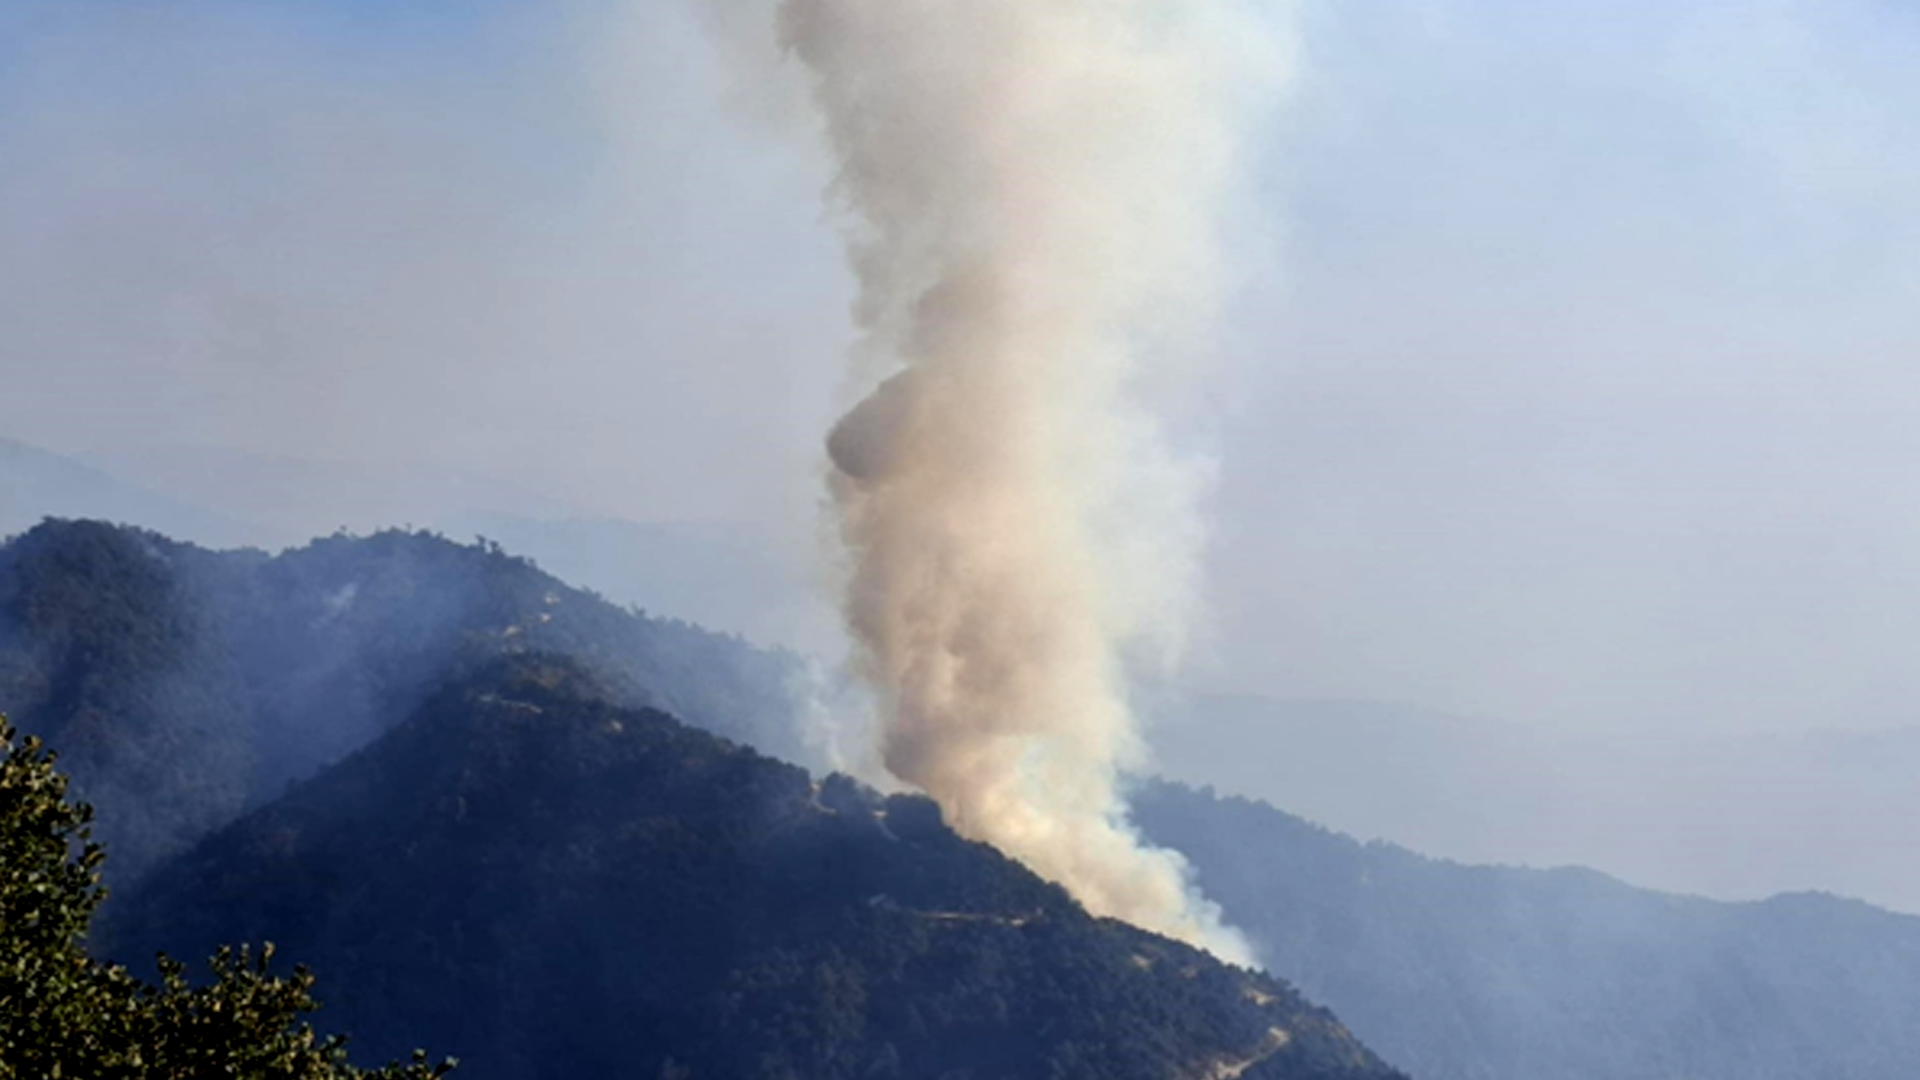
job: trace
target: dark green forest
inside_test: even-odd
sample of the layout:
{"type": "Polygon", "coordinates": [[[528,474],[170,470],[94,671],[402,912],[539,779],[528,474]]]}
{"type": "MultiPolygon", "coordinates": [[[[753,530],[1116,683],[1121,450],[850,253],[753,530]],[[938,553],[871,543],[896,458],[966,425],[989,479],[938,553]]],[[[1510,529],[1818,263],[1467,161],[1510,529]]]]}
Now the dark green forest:
{"type": "Polygon", "coordinates": [[[452,1048],[470,1076],[666,1075],[783,1078],[1059,1076],[1118,1079],[1203,1075],[1216,1065],[1248,1064],[1247,1077],[1325,1078],[1394,1076],[1332,1019],[1282,984],[1124,925],[1090,918],[1063,893],[987,847],[958,839],[923,798],[879,796],[839,776],[816,784],[803,772],[650,711],[616,707],[573,661],[529,655],[502,659],[441,690],[378,742],[165,866],[132,894],[112,925],[111,948],[124,955],[197,949],[224,936],[270,939],[314,962],[340,1019],[377,1055],[415,1039],[452,1048]]]}
{"type": "Polygon", "coordinates": [[[271,979],[254,960],[229,952],[209,984],[151,956],[209,956],[227,942],[269,942],[317,971],[280,983],[282,1028],[317,996],[363,1062],[387,1061],[423,1044],[461,1058],[460,1076],[698,1078],[1271,1078],[1275,1080],[1397,1077],[1329,1015],[1280,982],[1082,910],[1065,894],[989,848],[959,839],[924,798],[881,796],[843,777],[815,778],[744,744],[793,753],[789,658],[599,601],[482,542],[466,546],[423,533],[331,538],[283,555],[209,552],[139,531],[84,522],[50,522],[0,548],[0,698],[70,758],[78,790],[97,801],[108,848],[131,847],[92,947],[175,994],[216,993],[235,978],[271,979]]]}
{"type": "Polygon", "coordinates": [[[209,979],[198,986],[188,980],[185,965],[161,955],[157,983],[137,979],[123,966],[99,961],[86,952],[86,937],[105,892],[99,877],[106,853],[90,836],[91,808],[68,799],[66,778],[56,770],[54,756],[34,737],[22,738],[0,715],[0,1077],[197,1080],[214,1077],[260,1080],[436,1080],[452,1069],[452,1061],[433,1065],[417,1050],[411,1064],[366,1071],[348,1065],[344,1037],[319,1037],[303,1017],[317,1009],[311,973],[301,967],[284,976],[272,972],[273,948],[220,947],[209,964],[209,979]]]}

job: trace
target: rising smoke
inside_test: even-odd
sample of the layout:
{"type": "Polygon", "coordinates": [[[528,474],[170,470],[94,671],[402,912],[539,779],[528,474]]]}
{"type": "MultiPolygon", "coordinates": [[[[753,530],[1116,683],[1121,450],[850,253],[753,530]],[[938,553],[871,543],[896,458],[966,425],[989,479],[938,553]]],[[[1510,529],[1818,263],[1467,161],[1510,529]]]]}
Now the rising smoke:
{"type": "Polygon", "coordinates": [[[782,44],[805,65],[838,169],[833,195],[846,208],[849,257],[858,281],[856,377],[876,387],[830,434],[831,490],[850,562],[843,611],[881,706],[880,755],[891,774],[930,793],[960,832],[995,844],[1071,890],[1089,909],[1201,944],[1234,961],[1251,962],[1251,949],[1195,889],[1178,854],[1145,846],[1128,823],[1119,774],[1141,760],[1137,726],[1127,700],[1123,652],[1179,640],[1195,582],[1199,469],[1171,451],[1143,393],[1187,358],[1220,293],[1219,229],[1236,170],[1238,131],[1271,67],[1261,28],[1226,0],[786,0],[777,17],[782,44]]]}

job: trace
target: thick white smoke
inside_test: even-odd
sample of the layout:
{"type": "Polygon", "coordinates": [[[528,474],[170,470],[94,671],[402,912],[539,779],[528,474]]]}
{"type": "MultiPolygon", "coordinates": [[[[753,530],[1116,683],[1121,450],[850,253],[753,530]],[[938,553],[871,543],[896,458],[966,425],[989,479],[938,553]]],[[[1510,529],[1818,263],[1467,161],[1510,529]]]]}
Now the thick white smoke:
{"type": "Polygon", "coordinates": [[[1263,27],[1227,0],[785,0],[777,22],[783,44],[805,65],[839,171],[834,193],[848,211],[849,255],[860,285],[858,375],[878,385],[831,433],[832,491],[851,565],[843,610],[881,704],[881,758],[894,775],[929,792],[961,833],[993,843],[1070,889],[1089,909],[1204,945],[1233,961],[1251,962],[1247,944],[1194,889],[1177,854],[1144,846],[1129,825],[1117,781],[1141,752],[1121,655],[1143,641],[1176,642],[1186,622],[1197,560],[1199,472],[1170,451],[1145,396],[1205,325],[1221,289],[1220,231],[1237,167],[1240,129],[1269,79],[1263,27]]]}

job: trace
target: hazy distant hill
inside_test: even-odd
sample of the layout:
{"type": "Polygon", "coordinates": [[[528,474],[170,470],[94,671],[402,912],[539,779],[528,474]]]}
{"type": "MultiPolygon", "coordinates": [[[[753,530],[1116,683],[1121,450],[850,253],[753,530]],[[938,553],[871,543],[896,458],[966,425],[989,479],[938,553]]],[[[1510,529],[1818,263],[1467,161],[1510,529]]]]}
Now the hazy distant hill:
{"type": "Polygon", "coordinates": [[[1153,732],[1159,769],[1174,779],[1257,797],[1362,838],[1382,838],[1459,861],[1596,866],[1641,885],[1728,899],[1757,899],[1782,891],[1827,890],[1920,914],[1920,727],[1891,731],[1718,734],[1620,728],[1574,731],[1466,718],[1388,704],[1201,695],[1172,703],[1169,722],[1153,732]]]}
{"type": "Polygon", "coordinates": [[[131,523],[216,546],[236,546],[257,541],[256,531],[248,524],[193,503],[170,497],[70,458],[0,437],[0,538],[26,531],[43,518],[91,518],[131,523]]]}
{"type": "Polygon", "coordinates": [[[520,558],[423,534],[385,533],[363,539],[335,536],[274,557],[253,551],[216,553],[140,531],[89,522],[50,522],[0,547],[0,708],[59,748],[80,794],[100,808],[102,833],[116,851],[111,870],[124,879],[380,734],[454,671],[491,656],[537,650],[565,652],[607,674],[632,703],[655,705],[773,752],[798,756],[789,683],[797,662],[685,624],[648,618],[572,589],[520,558]]]}
{"type": "Polygon", "coordinates": [[[832,606],[815,586],[816,561],[809,541],[778,542],[746,523],[725,521],[636,521],[582,516],[576,508],[536,492],[479,474],[430,466],[331,462],[210,447],[164,446],[83,458],[59,455],[0,437],[0,538],[23,532],[46,518],[103,520],[153,530],[172,538],[215,548],[300,546],[316,535],[388,528],[403,523],[465,541],[483,535],[573,584],[627,604],[769,645],[819,652],[835,647],[838,631],[832,606]]]}
{"type": "Polygon", "coordinates": [[[814,580],[810,545],[796,543],[785,550],[748,526],[726,522],[641,522],[599,519],[541,519],[498,513],[463,513],[439,520],[436,526],[454,537],[483,535],[515,553],[532,558],[559,577],[613,598],[767,644],[777,644],[816,654],[832,650],[838,637],[837,617],[814,580]]]}
{"type": "Polygon", "coordinates": [[[1091,920],[1061,892],[985,846],[958,840],[924,799],[876,796],[841,778],[815,787],[804,773],[647,711],[616,708],[572,664],[536,656],[501,659],[435,695],[376,743],[166,865],[123,905],[110,947],[132,957],[162,946],[192,956],[217,939],[271,939],[319,969],[330,1022],[350,1029],[371,1059],[402,1052],[419,1040],[462,1056],[462,1076],[826,1080],[947,1078],[1381,1080],[1394,1076],[1335,1022],[1282,984],[1118,923],[1091,920]]]}
{"type": "Polygon", "coordinates": [[[1639,890],[1592,871],[1475,867],[1427,859],[1392,845],[1359,843],[1259,803],[1156,782],[1135,799],[1137,818],[1149,836],[1190,856],[1206,890],[1260,945],[1268,962],[1340,1014],[1367,1043],[1423,1080],[1906,1080],[1920,1071],[1920,920],[1829,896],[1800,894],[1749,904],[1729,904],[1639,890]]]}
{"type": "MultiPolygon", "coordinates": [[[[176,444],[143,446],[89,457],[89,462],[110,473],[193,504],[211,507],[257,525],[266,546],[283,547],[337,531],[370,532],[402,525],[408,529],[438,527],[456,515],[481,510],[553,517],[568,515],[572,507],[548,494],[461,468],[395,460],[367,461],[313,459],[232,447],[176,444]]],[[[135,518],[134,523],[160,528],[159,524],[135,518]]]]}

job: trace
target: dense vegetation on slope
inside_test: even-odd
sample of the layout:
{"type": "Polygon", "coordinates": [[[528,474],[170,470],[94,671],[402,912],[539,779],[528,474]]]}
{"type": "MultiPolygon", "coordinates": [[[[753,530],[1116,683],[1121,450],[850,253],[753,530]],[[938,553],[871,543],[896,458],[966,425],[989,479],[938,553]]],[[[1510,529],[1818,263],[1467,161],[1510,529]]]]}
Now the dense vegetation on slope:
{"type": "Polygon", "coordinates": [[[1789,895],[1754,904],[1727,904],[1638,890],[1591,871],[1472,867],[1431,860],[1390,845],[1358,843],[1256,802],[1156,782],[1135,797],[1136,818],[1150,837],[1189,856],[1206,891],[1262,946],[1267,960],[1341,1015],[1371,1045],[1424,1080],[1806,1080],[1910,1080],[1920,1059],[1920,920],[1821,895],[1789,895]]]}
{"type": "MultiPolygon", "coordinates": [[[[735,641],[613,608],[493,549],[414,534],[329,539],[283,555],[212,553],[143,533],[88,523],[51,523],[0,548],[0,700],[54,738],[140,863],[180,849],[419,712],[403,732],[202,848],[148,892],[155,906],[127,913],[128,942],[206,950],[219,941],[275,935],[340,973],[328,996],[390,1056],[419,1038],[518,1068],[549,1060],[596,1068],[616,1051],[577,1037],[583,1026],[645,1014],[691,1039],[634,1027],[633,1045],[686,1064],[700,1075],[836,1075],[832,1069],[934,1067],[955,1042],[1088,1076],[1109,1015],[1147,1033],[1122,1051],[1157,1068],[1245,1040],[1248,1022],[1212,1016],[1226,998],[1182,998],[1161,986],[1114,999],[1124,930],[1022,916],[1066,901],[943,832],[924,802],[875,800],[838,780],[813,793],[799,774],[731,750],[687,751],[687,760],[730,763],[639,804],[607,787],[573,794],[559,776],[668,779],[621,759],[594,764],[581,716],[637,728],[616,706],[655,705],[787,757],[800,755],[785,691],[791,665],[735,641]],[[507,656],[576,655],[599,676],[596,690],[571,690],[558,745],[545,749],[520,696],[430,697],[436,688],[507,656]],[[945,865],[967,867],[914,894],[886,876],[945,865]],[[767,770],[752,800],[725,784],[748,759],[767,770]],[[1212,1050],[1159,1035],[1167,1023],[1200,1025],[1212,1050]],[[348,787],[361,776],[365,818],[323,798],[348,787]],[[448,734],[457,776],[416,732],[448,734]],[[836,813],[739,815],[806,801],[836,813]],[[817,862],[741,839],[777,836],[817,862]],[[641,910],[672,914],[658,934],[635,921],[641,910]],[[1080,1028],[1021,1024],[1065,1012],[1080,1028]],[[729,793],[720,806],[699,802],[707,783],[729,793]],[[676,967],[681,948],[717,969],[676,967]],[[224,881],[204,911],[196,889],[224,881]],[[458,827],[475,805],[498,811],[458,827]]],[[[1210,891],[1265,947],[1269,962],[1336,1009],[1390,1058],[1433,1080],[1671,1080],[1905,1080],[1920,1055],[1920,921],[1821,896],[1734,906],[1647,893],[1594,874],[1462,867],[1345,839],[1258,804],[1149,784],[1137,809],[1153,838],[1190,854],[1210,891]]],[[[1172,946],[1142,937],[1138,954],[1156,965],[1172,946]]]]}
{"type": "Polygon", "coordinates": [[[149,533],[91,522],[48,522],[0,547],[0,707],[60,748],[80,794],[96,805],[122,881],[371,739],[406,713],[453,671],[496,655],[547,649],[576,657],[606,674],[624,701],[666,708],[690,721],[786,755],[799,753],[788,691],[796,663],[733,639],[614,607],[486,544],[460,545],[432,535],[392,532],[366,538],[332,537],[274,557],[253,551],[214,553],[149,533]]]}
{"type": "Polygon", "coordinates": [[[501,660],[444,689],[373,745],[214,836],[152,876],[120,912],[113,941],[124,956],[242,936],[274,940],[317,963],[343,1019],[379,1054],[420,1038],[455,1051],[472,1077],[908,1078],[1383,1078],[1394,1076],[1328,1016],[1282,984],[1118,923],[1091,919],[1061,892],[985,846],[959,840],[921,798],[877,796],[839,777],[815,786],[804,773],[649,711],[617,707],[570,662],[526,657],[501,660]]]}
{"type": "Polygon", "coordinates": [[[317,1037],[299,1018],[316,1008],[307,971],[280,978],[269,972],[270,951],[222,950],[214,957],[212,984],[195,989],[186,982],[183,966],[164,959],[158,986],[135,979],[125,968],[96,961],[85,952],[85,935],[104,894],[98,875],[105,853],[90,840],[90,809],[67,801],[67,783],[37,739],[20,740],[5,718],[0,716],[0,1078],[30,1080],[65,1077],[93,1080],[198,1080],[209,1077],[270,1080],[434,1080],[451,1066],[429,1066],[417,1052],[414,1065],[366,1073],[347,1065],[343,1040],[317,1037]]]}

